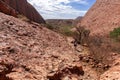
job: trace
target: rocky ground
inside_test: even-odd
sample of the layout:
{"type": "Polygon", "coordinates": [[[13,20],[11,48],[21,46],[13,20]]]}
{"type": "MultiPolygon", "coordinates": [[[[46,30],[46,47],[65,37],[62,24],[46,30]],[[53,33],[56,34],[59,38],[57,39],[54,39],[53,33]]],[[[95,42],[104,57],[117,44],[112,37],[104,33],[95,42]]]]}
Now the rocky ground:
{"type": "MultiPolygon", "coordinates": [[[[108,41],[105,37],[102,41],[103,41],[101,45],[102,46],[98,46],[98,43],[93,40],[95,42],[90,42],[93,43],[88,45],[82,46],[78,45],[76,48],[76,49],[72,46],[74,45],[69,42],[73,41],[73,39],[69,37],[68,38],[67,37],[68,41],[73,48],[75,49],[77,54],[79,54],[79,61],[82,65],[82,67],[85,67],[86,66],[88,70],[88,65],[90,69],[91,68],[90,70],[94,71],[97,75],[97,78],[96,79],[99,80],[120,80],[120,70],[119,72],[120,61],[119,46],[118,46],[120,43],[118,42],[114,42],[110,41],[110,43],[108,38],[108,41]],[[91,49],[95,50],[94,51],[94,52],[95,53],[90,53],[93,52],[91,49]]],[[[91,79],[94,80],[95,80],[95,79],[91,79]]],[[[99,41],[98,39],[97,41],[99,41]]]]}
{"type": "Polygon", "coordinates": [[[79,54],[76,53],[74,49],[70,46],[65,38],[66,37],[61,36],[58,34],[43,27],[43,26],[33,22],[29,23],[25,22],[13,17],[5,15],[6,14],[0,13],[0,80],[83,80],[98,80],[98,77],[96,72],[92,70],[92,68],[88,66],[84,66],[84,65],[79,59],[79,54]]]}

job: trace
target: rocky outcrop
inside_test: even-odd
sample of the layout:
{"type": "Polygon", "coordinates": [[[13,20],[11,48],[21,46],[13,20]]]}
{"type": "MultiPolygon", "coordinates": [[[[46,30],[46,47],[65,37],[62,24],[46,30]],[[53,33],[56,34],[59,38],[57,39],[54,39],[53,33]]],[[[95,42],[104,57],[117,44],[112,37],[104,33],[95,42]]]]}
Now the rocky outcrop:
{"type": "Polygon", "coordinates": [[[79,25],[85,26],[87,28],[91,30],[91,34],[95,34],[104,35],[109,34],[109,32],[113,30],[115,28],[120,26],[120,17],[119,19],[120,15],[120,0],[97,0],[95,4],[93,6],[87,13],[79,25]]]}
{"type": "Polygon", "coordinates": [[[44,19],[42,17],[35,9],[32,5],[27,2],[27,0],[1,0],[5,3],[7,4],[5,5],[9,5],[8,6],[13,8],[14,10],[15,8],[15,11],[20,13],[21,14],[25,16],[29,19],[38,23],[45,23],[44,19]]]}
{"type": "Polygon", "coordinates": [[[2,1],[0,1],[0,12],[2,12],[6,14],[11,15],[15,17],[17,17],[17,13],[14,9],[10,7],[2,1]]]}
{"type": "MultiPolygon", "coordinates": [[[[69,76],[65,76],[65,75],[69,75],[73,74],[77,76],[84,75],[84,72],[81,65],[68,65],[63,68],[59,69],[59,70],[52,73],[48,74],[48,76],[47,76],[49,80],[65,80],[66,78],[69,79],[71,78],[69,76]]],[[[76,77],[75,79],[77,79],[76,77]]],[[[74,77],[73,76],[73,78],[74,78],[74,77]]]]}

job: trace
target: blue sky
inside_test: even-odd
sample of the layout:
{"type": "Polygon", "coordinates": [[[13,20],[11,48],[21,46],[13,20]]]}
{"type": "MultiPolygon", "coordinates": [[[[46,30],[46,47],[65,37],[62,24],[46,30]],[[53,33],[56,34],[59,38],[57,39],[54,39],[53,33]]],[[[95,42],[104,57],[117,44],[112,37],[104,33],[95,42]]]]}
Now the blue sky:
{"type": "Polygon", "coordinates": [[[74,19],[79,16],[84,16],[85,14],[88,10],[95,2],[97,0],[28,0],[28,2],[30,2],[37,10],[43,17],[45,19],[74,19]]]}

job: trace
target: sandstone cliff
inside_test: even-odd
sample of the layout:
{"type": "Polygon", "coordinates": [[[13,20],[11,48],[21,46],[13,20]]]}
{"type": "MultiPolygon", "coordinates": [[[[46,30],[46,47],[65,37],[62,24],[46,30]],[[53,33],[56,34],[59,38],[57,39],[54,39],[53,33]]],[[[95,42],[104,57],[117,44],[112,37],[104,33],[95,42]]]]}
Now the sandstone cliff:
{"type": "Polygon", "coordinates": [[[86,26],[86,28],[90,29],[92,34],[96,34],[96,33],[100,35],[104,35],[109,33],[109,31],[113,30],[115,28],[120,26],[120,0],[97,0],[95,4],[93,6],[87,13],[79,25],[81,24],[82,25],[86,26]]]}
{"type": "Polygon", "coordinates": [[[4,5],[9,5],[7,6],[11,7],[17,11],[15,12],[18,12],[23,15],[24,15],[31,20],[36,22],[39,23],[45,23],[44,19],[42,18],[40,14],[36,11],[34,7],[27,2],[27,0],[1,0],[6,4],[4,5]]]}
{"type": "Polygon", "coordinates": [[[17,13],[14,9],[10,7],[2,1],[0,1],[0,12],[2,12],[6,14],[11,15],[15,17],[17,17],[17,13]]]}

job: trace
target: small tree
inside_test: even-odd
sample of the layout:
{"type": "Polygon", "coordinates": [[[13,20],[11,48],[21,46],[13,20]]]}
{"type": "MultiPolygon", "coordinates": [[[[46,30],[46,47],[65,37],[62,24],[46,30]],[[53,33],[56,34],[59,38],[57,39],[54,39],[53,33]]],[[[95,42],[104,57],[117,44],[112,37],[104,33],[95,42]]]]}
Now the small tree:
{"type": "Polygon", "coordinates": [[[78,44],[82,45],[87,44],[89,35],[90,34],[90,30],[88,30],[81,26],[77,27],[76,26],[76,31],[75,31],[73,36],[74,40],[74,44],[77,45],[78,44]]]}

